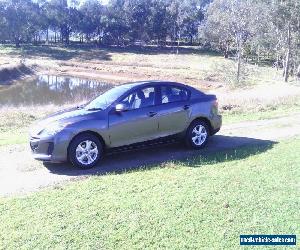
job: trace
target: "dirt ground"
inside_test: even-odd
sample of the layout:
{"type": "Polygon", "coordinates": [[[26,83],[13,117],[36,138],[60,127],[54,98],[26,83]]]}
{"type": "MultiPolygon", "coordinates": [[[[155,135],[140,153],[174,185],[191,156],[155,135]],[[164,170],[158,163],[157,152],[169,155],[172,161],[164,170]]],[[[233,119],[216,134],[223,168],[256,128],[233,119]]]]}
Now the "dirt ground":
{"type": "Polygon", "coordinates": [[[227,149],[236,149],[246,145],[255,147],[259,145],[272,145],[283,139],[295,137],[300,135],[300,112],[291,116],[287,116],[275,119],[246,122],[242,122],[229,125],[224,125],[220,133],[213,137],[211,137],[206,149],[199,151],[192,151],[179,144],[164,145],[160,146],[160,151],[155,147],[123,153],[114,153],[113,157],[108,154],[99,165],[93,169],[84,171],[74,168],[68,164],[50,164],[44,165],[40,162],[33,160],[28,145],[18,145],[4,146],[0,148],[0,153],[2,157],[0,159],[0,196],[20,195],[27,194],[48,187],[61,185],[67,182],[89,177],[95,175],[102,175],[110,173],[117,173],[137,169],[144,167],[150,167],[154,164],[163,164],[168,161],[181,160],[187,159],[191,157],[202,155],[212,152],[222,152],[227,149]]]}

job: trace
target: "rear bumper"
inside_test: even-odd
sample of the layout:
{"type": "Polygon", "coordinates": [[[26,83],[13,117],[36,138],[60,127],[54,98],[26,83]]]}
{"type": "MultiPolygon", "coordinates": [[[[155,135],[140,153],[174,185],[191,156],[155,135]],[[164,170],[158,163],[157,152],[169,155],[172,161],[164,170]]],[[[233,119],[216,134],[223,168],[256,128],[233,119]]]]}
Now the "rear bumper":
{"type": "Polygon", "coordinates": [[[212,125],[211,131],[211,135],[213,135],[220,131],[222,124],[222,116],[220,115],[214,115],[211,120],[211,127],[212,125]]]}
{"type": "Polygon", "coordinates": [[[220,130],[222,128],[217,128],[219,129],[215,129],[211,131],[211,136],[217,134],[220,130]]]}

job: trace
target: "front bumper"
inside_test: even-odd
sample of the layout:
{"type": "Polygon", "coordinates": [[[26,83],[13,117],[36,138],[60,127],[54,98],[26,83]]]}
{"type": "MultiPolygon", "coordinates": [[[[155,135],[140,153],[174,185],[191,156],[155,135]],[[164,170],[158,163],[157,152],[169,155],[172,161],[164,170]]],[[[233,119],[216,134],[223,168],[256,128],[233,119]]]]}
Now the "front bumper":
{"type": "Polygon", "coordinates": [[[52,156],[54,148],[54,140],[51,138],[44,139],[31,137],[30,140],[30,147],[33,155],[35,159],[40,160],[47,161],[51,161],[52,156]]]}
{"type": "Polygon", "coordinates": [[[30,137],[30,142],[29,142],[32,154],[34,158],[34,159],[47,162],[64,162],[68,160],[68,153],[69,137],[61,134],[51,137],[42,138],[36,137],[30,137]]]}

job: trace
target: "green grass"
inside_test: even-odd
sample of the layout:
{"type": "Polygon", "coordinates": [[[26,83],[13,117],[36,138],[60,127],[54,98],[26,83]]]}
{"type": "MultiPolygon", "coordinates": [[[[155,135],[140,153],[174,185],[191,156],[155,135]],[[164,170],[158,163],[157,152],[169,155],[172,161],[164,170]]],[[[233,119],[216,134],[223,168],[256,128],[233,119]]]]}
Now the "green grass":
{"type": "Polygon", "coordinates": [[[235,249],[239,247],[239,234],[295,234],[299,236],[299,225],[300,221],[299,202],[300,154],[300,139],[294,139],[277,144],[269,143],[217,153],[187,161],[166,163],[160,166],[125,173],[91,177],[63,187],[36,193],[25,197],[5,198],[0,199],[0,247],[10,249],[67,249],[158,249],[162,248],[173,249],[197,249],[201,248],[218,249],[235,249]]]}

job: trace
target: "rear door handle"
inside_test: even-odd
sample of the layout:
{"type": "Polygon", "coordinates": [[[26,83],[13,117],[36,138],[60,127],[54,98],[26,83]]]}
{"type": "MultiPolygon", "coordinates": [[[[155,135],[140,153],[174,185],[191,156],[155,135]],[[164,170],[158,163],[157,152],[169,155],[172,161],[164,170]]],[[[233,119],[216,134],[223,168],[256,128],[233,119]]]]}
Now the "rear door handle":
{"type": "Polygon", "coordinates": [[[158,114],[155,112],[149,112],[148,115],[149,117],[153,117],[158,114]]]}
{"type": "Polygon", "coordinates": [[[185,105],[184,108],[184,110],[188,110],[190,107],[190,105],[185,105]]]}

